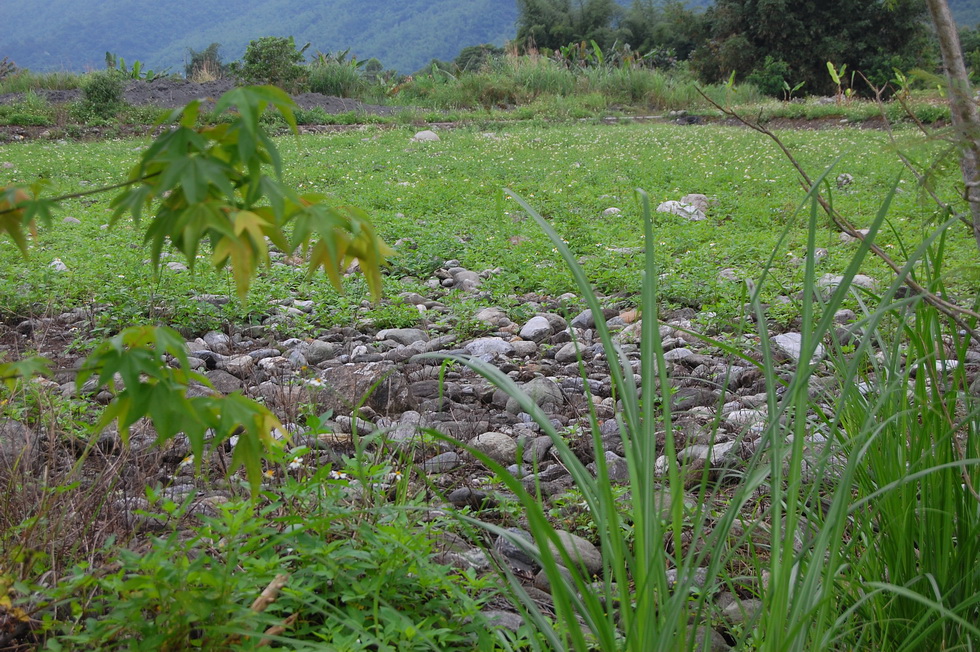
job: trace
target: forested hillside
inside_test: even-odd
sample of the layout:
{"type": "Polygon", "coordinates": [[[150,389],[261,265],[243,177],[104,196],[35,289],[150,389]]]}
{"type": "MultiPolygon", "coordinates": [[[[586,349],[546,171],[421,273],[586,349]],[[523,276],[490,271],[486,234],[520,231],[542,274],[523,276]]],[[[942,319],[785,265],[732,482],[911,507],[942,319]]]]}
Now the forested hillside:
{"type": "Polygon", "coordinates": [[[130,60],[138,59],[155,69],[170,67],[181,71],[189,48],[202,49],[217,41],[226,62],[241,57],[249,40],[263,36],[294,36],[299,44],[311,42],[311,51],[334,51],[352,47],[352,53],[361,58],[377,57],[386,66],[409,74],[434,58],[453,59],[466,46],[489,42],[501,45],[513,36],[517,10],[514,0],[401,0],[396,3],[385,0],[310,0],[302,4],[284,0],[239,0],[232,5],[224,0],[3,0],[0,4],[0,22],[4,33],[0,43],[0,57],[7,56],[21,66],[37,70],[102,68],[106,50],[130,60]]]}

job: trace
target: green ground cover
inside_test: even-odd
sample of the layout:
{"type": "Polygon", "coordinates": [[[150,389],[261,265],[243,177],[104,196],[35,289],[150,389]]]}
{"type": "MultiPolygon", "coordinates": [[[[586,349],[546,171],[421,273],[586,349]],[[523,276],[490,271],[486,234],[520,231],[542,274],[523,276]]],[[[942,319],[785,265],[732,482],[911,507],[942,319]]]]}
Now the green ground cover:
{"type": "MultiPolygon", "coordinates": [[[[387,281],[387,295],[414,288],[412,278],[424,280],[441,261],[456,259],[470,269],[499,269],[487,285],[493,300],[507,307],[513,296],[536,291],[556,296],[575,288],[552,246],[513,201],[502,197],[500,189],[508,186],[531,201],[563,236],[600,292],[637,294],[644,240],[634,188],[646,189],[655,205],[696,191],[712,198],[708,221],[696,223],[657,214],[654,247],[662,266],[660,295],[665,302],[706,308],[725,320],[738,314],[743,285],[718,278],[718,271],[730,267],[738,278],[750,279],[773,252],[783,229],[804,218],[793,215],[804,196],[792,167],[771,143],[744,129],[713,126],[559,124],[531,123],[493,126],[493,133],[475,126],[442,132],[440,143],[411,143],[415,128],[373,129],[328,135],[280,138],[287,182],[304,191],[320,191],[367,210],[388,243],[403,240],[387,281]],[[618,215],[602,215],[610,206],[622,209],[618,215]]],[[[109,197],[95,196],[68,201],[61,215],[75,217],[81,224],[56,223],[33,243],[31,258],[24,262],[11,242],[4,242],[0,256],[7,272],[0,283],[0,302],[8,319],[84,305],[112,304],[105,316],[109,330],[140,321],[165,321],[198,329],[212,328],[229,319],[244,319],[292,291],[318,300],[313,322],[327,325],[348,320],[367,292],[356,280],[341,298],[322,277],[307,278],[301,266],[276,265],[262,274],[246,304],[234,302],[224,309],[204,309],[190,296],[205,292],[234,294],[232,279],[201,264],[191,272],[165,269],[155,281],[136,226],[103,229],[110,216],[109,197]],[[57,273],[49,265],[58,257],[69,270],[57,273]]],[[[844,172],[855,180],[841,191],[831,182],[834,206],[860,228],[872,219],[884,194],[902,171],[884,132],[842,128],[782,133],[785,142],[813,175],[835,163],[831,179],[844,172]]],[[[1,152],[7,182],[46,181],[49,194],[67,194],[121,181],[146,140],[93,142],[37,142],[9,145],[1,152]]],[[[902,181],[880,244],[902,261],[902,245],[916,243],[938,216],[934,206],[923,202],[914,181],[902,181]]],[[[777,253],[767,300],[800,290],[806,241],[802,222],[777,253]]],[[[818,272],[840,274],[855,246],[840,244],[836,230],[827,220],[820,223],[816,245],[829,251],[818,272]]],[[[957,271],[976,255],[966,234],[957,234],[949,245],[951,288],[969,283],[969,276],[957,271]]],[[[910,132],[898,135],[904,147],[919,160],[929,156],[929,145],[910,132]]],[[[884,265],[868,260],[863,273],[886,280],[884,265]]],[[[937,176],[939,191],[953,177],[937,176]]]]}

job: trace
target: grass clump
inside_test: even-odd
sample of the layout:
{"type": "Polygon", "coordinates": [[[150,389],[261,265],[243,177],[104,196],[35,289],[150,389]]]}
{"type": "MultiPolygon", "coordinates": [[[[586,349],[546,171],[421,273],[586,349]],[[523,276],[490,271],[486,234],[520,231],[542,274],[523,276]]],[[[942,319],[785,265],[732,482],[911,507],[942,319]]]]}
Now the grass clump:
{"type": "MultiPolygon", "coordinates": [[[[896,299],[904,278],[921,260],[930,278],[940,278],[944,232],[957,221],[948,221],[922,245],[876,305],[865,307],[859,341],[846,349],[836,344],[823,362],[823,343],[837,343],[833,321],[890,210],[890,194],[871,223],[869,237],[851,257],[839,286],[830,294],[819,292],[813,256],[806,263],[800,320],[801,346],[790,376],[773,356],[759,294],[772,269],[773,254],[758,280],[749,302],[757,316],[760,350],[757,354],[699,335],[757,369],[766,380],[765,422],[730,443],[711,432],[709,447],[753,445],[754,452],[743,465],[689,467],[675,438],[676,413],[660,394],[671,386],[657,317],[659,275],[653,247],[647,249],[640,305],[642,315],[640,367],[633,367],[603,322],[596,325],[621,406],[617,419],[629,473],[626,504],[610,482],[600,424],[593,413],[591,434],[596,470],[591,474],[545,413],[509,378],[482,360],[454,356],[517,400],[551,439],[561,463],[571,472],[587,518],[572,522],[600,545],[604,567],[597,578],[584,571],[571,548],[565,545],[536,492],[479,451],[471,450],[518,499],[535,544],[504,528],[461,514],[462,520],[492,532],[535,558],[547,575],[556,612],[556,628],[512,575],[505,573],[514,595],[527,609],[527,622],[544,636],[552,650],[695,650],[721,631],[734,649],[810,650],[893,649],[899,650],[972,649],[979,640],[980,497],[973,488],[980,479],[980,405],[963,374],[968,342],[959,326],[919,297],[896,299]],[[840,390],[830,394],[812,391],[817,365],[829,365],[840,390]],[[722,593],[743,612],[736,626],[713,597],[722,593]]],[[[575,255],[547,219],[516,195],[515,200],[557,248],[594,315],[603,309],[575,255]]],[[[807,250],[815,250],[818,206],[811,198],[807,250]]],[[[641,193],[647,242],[654,240],[655,229],[647,196],[641,193]]]]}

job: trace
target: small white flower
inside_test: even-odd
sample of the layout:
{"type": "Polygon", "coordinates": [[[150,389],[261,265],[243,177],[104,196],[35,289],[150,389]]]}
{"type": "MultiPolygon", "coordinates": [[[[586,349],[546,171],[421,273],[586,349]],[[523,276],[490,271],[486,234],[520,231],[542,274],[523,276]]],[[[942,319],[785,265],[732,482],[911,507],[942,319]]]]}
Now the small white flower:
{"type": "Polygon", "coordinates": [[[194,464],[194,455],[192,454],[187,456],[179,463],[179,467],[186,467],[194,464]]]}
{"type": "Polygon", "coordinates": [[[319,378],[313,378],[306,381],[309,386],[320,388],[324,387],[326,383],[325,383],[323,379],[319,378]]]}
{"type": "Polygon", "coordinates": [[[301,457],[295,459],[289,463],[287,467],[290,471],[294,471],[299,470],[305,468],[305,464],[303,458],[301,457]]]}
{"type": "Polygon", "coordinates": [[[337,471],[332,469],[329,474],[330,479],[337,480],[344,480],[348,479],[348,475],[346,473],[337,471]]]}

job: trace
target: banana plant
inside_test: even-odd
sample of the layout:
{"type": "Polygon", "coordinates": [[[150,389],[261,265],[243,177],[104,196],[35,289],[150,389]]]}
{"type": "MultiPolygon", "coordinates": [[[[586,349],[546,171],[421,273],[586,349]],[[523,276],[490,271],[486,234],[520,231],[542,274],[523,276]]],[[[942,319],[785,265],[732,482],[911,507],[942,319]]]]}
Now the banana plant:
{"type": "Polygon", "coordinates": [[[827,64],[828,71],[832,80],[837,87],[836,99],[838,104],[841,104],[845,96],[843,85],[846,79],[845,74],[848,65],[843,63],[839,69],[829,60],[827,64]]]}

